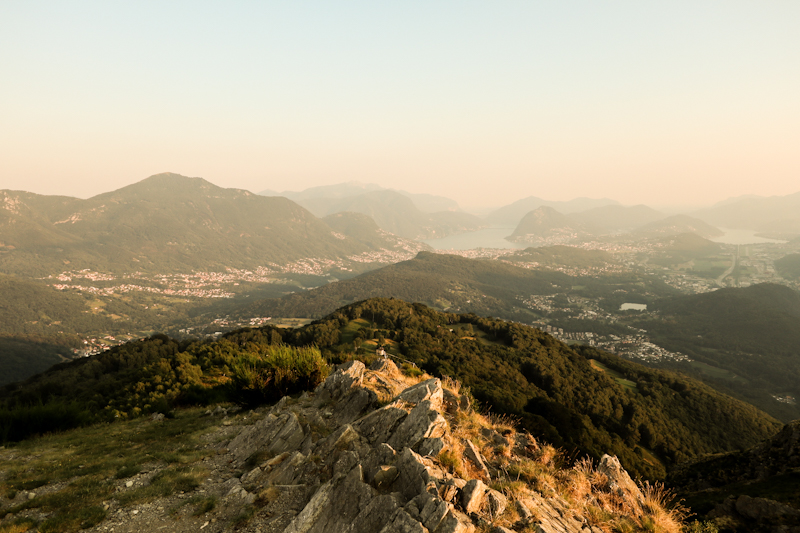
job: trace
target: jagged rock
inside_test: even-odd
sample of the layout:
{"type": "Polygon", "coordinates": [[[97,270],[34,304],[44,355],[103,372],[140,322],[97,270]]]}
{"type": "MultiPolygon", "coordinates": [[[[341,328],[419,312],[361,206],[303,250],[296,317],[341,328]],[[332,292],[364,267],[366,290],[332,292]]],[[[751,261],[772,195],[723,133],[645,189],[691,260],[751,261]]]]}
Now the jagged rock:
{"type": "Polygon", "coordinates": [[[439,526],[445,518],[450,510],[447,503],[436,495],[426,493],[416,497],[414,500],[419,511],[419,520],[429,531],[436,531],[439,526]]]}
{"type": "Polygon", "coordinates": [[[430,408],[441,412],[443,406],[444,394],[441,382],[438,378],[433,378],[419,383],[406,389],[398,395],[397,399],[411,404],[416,405],[426,400],[430,402],[430,408]]]}
{"type": "Polygon", "coordinates": [[[489,489],[487,495],[488,511],[492,519],[499,517],[505,510],[508,504],[507,498],[501,493],[493,489],[489,489]]]}
{"type": "Polygon", "coordinates": [[[396,480],[399,474],[396,466],[390,465],[384,465],[379,468],[378,472],[374,475],[373,480],[374,483],[377,488],[388,487],[396,480]]]}
{"type": "Polygon", "coordinates": [[[395,494],[375,496],[342,533],[373,533],[379,531],[383,526],[387,524],[396,511],[400,509],[400,496],[395,494]]]}
{"type": "Polygon", "coordinates": [[[363,473],[360,465],[356,465],[345,477],[337,479],[333,479],[322,486],[314,495],[311,500],[285,530],[284,533],[323,533],[335,531],[343,531],[353,523],[355,519],[369,504],[377,494],[373,488],[363,482],[363,473]]]}
{"type": "Polygon", "coordinates": [[[299,480],[301,469],[307,462],[307,457],[299,451],[280,456],[285,458],[270,467],[265,477],[265,481],[272,485],[287,485],[292,484],[299,480]]]}
{"type": "Polygon", "coordinates": [[[388,524],[378,532],[380,533],[429,533],[429,530],[411,516],[404,509],[398,509],[390,519],[388,524]]]}
{"type": "Polygon", "coordinates": [[[278,454],[297,449],[302,443],[305,437],[302,427],[296,415],[292,412],[285,412],[277,417],[271,414],[244,430],[228,444],[228,448],[233,455],[237,464],[242,464],[256,452],[263,449],[272,454],[278,454]]]}
{"type": "Polygon", "coordinates": [[[491,533],[514,533],[513,531],[504,527],[500,526],[494,526],[490,532],[491,533]]]}
{"type": "Polygon", "coordinates": [[[467,513],[478,513],[483,506],[488,487],[480,480],[474,479],[467,482],[466,486],[462,490],[461,500],[462,506],[467,513]]]}
{"type": "Polygon", "coordinates": [[[515,507],[522,521],[528,521],[533,518],[533,514],[530,510],[524,503],[519,500],[515,500],[515,507]]]}
{"type": "Polygon", "coordinates": [[[365,481],[369,483],[374,483],[374,479],[378,472],[389,465],[391,465],[395,462],[396,452],[388,444],[382,443],[370,451],[362,461],[362,466],[364,473],[365,481]]]}
{"type": "Polygon", "coordinates": [[[423,439],[433,439],[442,437],[445,433],[447,425],[446,421],[436,409],[433,401],[429,399],[420,401],[407,415],[392,434],[387,443],[395,449],[401,449],[405,447],[409,447],[416,450],[423,439]]]}
{"type": "Polygon", "coordinates": [[[242,474],[241,481],[244,484],[249,484],[253,482],[259,478],[262,473],[262,469],[259,467],[255,467],[250,471],[243,475],[242,474]]]}
{"type": "Polygon", "coordinates": [[[399,424],[408,416],[408,412],[400,407],[398,402],[393,402],[380,409],[366,415],[353,423],[353,428],[371,444],[387,442],[390,437],[399,424]]]}
{"type": "Polygon", "coordinates": [[[486,465],[480,452],[471,441],[465,439],[463,442],[464,444],[464,454],[467,459],[472,462],[476,469],[482,473],[486,479],[491,479],[490,473],[486,465]]]}
{"type": "Polygon", "coordinates": [[[622,466],[616,456],[603,455],[597,469],[598,472],[605,475],[608,479],[609,488],[617,493],[622,497],[632,497],[641,502],[644,498],[639,488],[622,466]]]}
{"type": "Polygon", "coordinates": [[[475,531],[475,527],[471,522],[470,518],[453,509],[450,509],[433,533],[472,533],[475,531]]]}
{"type": "Polygon", "coordinates": [[[315,398],[314,405],[318,407],[340,398],[354,387],[361,385],[365,370],[365,366],[362,362],[354,360],[338,366],[334,372],[330,374],[326,380],[318,386],[315,392],[315,398]]]}
{"type": "Polygon", "coordinates": [[[428,460],[420,456],[407,447],[399,456],[395,464],[398,470],[399,474],[397,479],[393,485],[393,490],[400,492],[409,500],[420,494],[427,491],[430,484],[433,483],[434,489],[438,493],[436,489],[436,481],[446,477],[442,471],[437,468],[428,460]]]}
{"type": "Polygon", "coordinates": [[[377,395],[371,390],[360,388],[352,390],[336,403],[332,412],[332,416],[335,421],[339,423],[349,423],[359,418],[369,410],[377,405],[378,401],[377,395]]]}
{"type": "Polygon", "coordinates": [[[445,446],[443,439],[439,437],[435,438],[424,438],[417,444],[415,448],[421,455],[434,457],[438,455],[445,446]]]}

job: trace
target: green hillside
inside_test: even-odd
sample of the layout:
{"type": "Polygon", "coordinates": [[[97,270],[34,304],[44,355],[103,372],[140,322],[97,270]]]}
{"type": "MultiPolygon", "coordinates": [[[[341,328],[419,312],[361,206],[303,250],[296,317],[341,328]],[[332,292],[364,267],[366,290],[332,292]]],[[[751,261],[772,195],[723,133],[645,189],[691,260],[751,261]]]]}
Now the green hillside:
{"type": "MultiPolygon", "coordinates": [[[[636,298],[646,302],[656,298],[677,294],[675,290],[656,279],[632,273],[591,276],[572,276],[557,271],[525,268],[502,261],[470,259],[452,255],[421,252],[415,258],[363,274],[357,277],[282,298],[258,302],[240,310],[241,315],[290,316],[319,318],[348,303],[374,297],[390,297],[419,302],[444,310],[495,316],[530,322],[541,316],[525,306],[519,298],[534,295],[549,295],[566,292],[576,296],[595,299],[602,305],[611,309],[618,309],[621,303],[636,298]]],[[[552,266],[580,255],[581,261],[595,264],[606,255],[554,247],[520,252],[509,257],[510,261],[528,262],[534,258],[542,259],[552,266]]]]}
{"type": "MultiPolygon", "coordinates": [[[[410,239],[424,239],[439,238],[458,233],[477,230],[484,225],[478,217],[464,212],[448,211],[429,213],[420,210],[408,196],[392,190],[378,190],[339,199],[331,199],[327,207],[327,213],[353,212],[367,215],[375,221],[380,228],[393,234],[410,239]]],[[[318,210],[320,199],[315,199],[318,210]]]]}
{"type": "Polygon", "coordinates": [[[308,258],[319,260],[339,260],[381,250],[404,251],[408,246],[407,241],[372,230],[366,242],[352,235],[334,235],[330,227],[303,208],[286,198],[260,196],[241,190],[220,188],[200,178],[189,178],[173,174],[159,174],[127,187],[86,200],[4,191],[5,209],[0,209],[0,272],[39,277],[71,270],[89,269],[110,272],[182,272],[277,266],[308,258]]]}
{"type": "Polygon", "coordinates": [[[582,222],[569,216],[562,214],[549,206],[541,206],[525,215],[520,221],[512,233],[507,239],[514,242],[537,242],[542,239],[555,237],[570,238],[578,235],[583,236],[591,233],[590,228],[582,222]]]}
{"type": "Polygon", "coordinates": [[[641,321],[640,325],[649,331],[658,344],[687,354],[696,361],[741,377],[735,380],[712,375],[699,365],[685,366],[683,370],[703,377],[723,389],[734,393],[786,421],[800,417],[800,411],[796,403],[779,402],[772,396],[800,398],[800,359],[797,348],[800,344],[800,293],[787,287],[773,284],[760,284],[745,288],[728,288],[708,293],[670,298],[653,303],[653,307],[658,313],[657,317],[641,321]]]}
{"type": "Polygon", "coordinates": [[[800,254],[789,254],[775,261],[775,267],[780,275],[789,280],[800,280],[800,254]]]}
{"type": "Polygon", "coordinates": [[[667,372],[657,371],[587,347],[574,350],[535,328],[471,315],[440,313],[420,304],[411,304],[398,300],[374,299],[349,305],[326,318],[301,329],[285,332],[284,340],[298,346],[312,343],[333,354],[350,352],[361,338],[365,347],[371,338],[383,343],[400,361],[407,360],[436,375],[450,375],[467,385],[478,400],[495,411],[516,417],[525,428],[560,446],[597,457],[604,453],[617,454],[629,470],[647,477],[662,477],[668,466],[702,453],[738,449],[773,434],[778,422],[753,407],[719,393],[701,383],[667,372]],[[636,386],[631,387],[592,365],[596,361],[636,386]]]}
{"type": "Polygon", "coordinates": [[[574,350],[536,329],[499,320],[437,312],[423,305],[385,299],[375,299],[347,306],[324,319],[297,330],[268,328],[235,332],[217,341],[179,343],[162,335],[130,343],[96,356],[58,365],[42,375],[0,389],[0,436],[11,440],[35,432],[69,427],[99,420],[129,418],[150,412],[167,412],[175,406],[230,399],[249,406],[315,385],[327,370],[319,355],[335,362],[350,358],[356,345],[362,346],[361,357],[370,358],[376,342],[382,342],[400,363],[411,362],[438,376],[449,375],[462,381],[482,405],[517,419],[522,426],[571,453],[616,454],[633,474],[654,478],[664,477],[668,466],[698,454],[743,448],[775,432],[777,423],[756,409],[718,393],[701,384],[669,373],[651,370],[592,349],[574,350]]]}

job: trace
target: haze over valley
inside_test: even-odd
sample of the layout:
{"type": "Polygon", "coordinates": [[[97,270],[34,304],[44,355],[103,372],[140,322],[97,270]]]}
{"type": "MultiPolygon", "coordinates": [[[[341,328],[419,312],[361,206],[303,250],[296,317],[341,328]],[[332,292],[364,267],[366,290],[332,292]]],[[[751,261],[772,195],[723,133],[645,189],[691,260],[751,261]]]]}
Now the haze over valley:
{"type": "Polygon", "coordinates": [[[102,3],[0,2],[0,533],[137,533],[141,531],[275,533],[798,533],[800,528],[800,57],[798,2],[503,2],[102,3]]]}

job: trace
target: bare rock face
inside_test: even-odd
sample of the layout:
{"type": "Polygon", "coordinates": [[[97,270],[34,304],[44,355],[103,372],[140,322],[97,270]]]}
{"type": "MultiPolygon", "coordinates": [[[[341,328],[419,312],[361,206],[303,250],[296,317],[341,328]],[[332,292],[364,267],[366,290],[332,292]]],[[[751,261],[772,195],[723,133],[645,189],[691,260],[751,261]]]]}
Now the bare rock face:
{"type": "MultiPolygon", "coordinates": [[[[340,366],[314,393],[295,400],[284,398],[257,422],[241,430],[226,446],[232,465],[249,465],[239,477],[231,480],[226,498],[258,506],[261,497],[268,500],[259,516],[258,530],[291,533],[471,533],[480,528],[506,533],[511,523],[507,511],[519,519],[514,529],[575,533],[592,530],[573,519],[567,503],[533,495],[529,499],[510,502],[507,494],[489,487],[489,468],[480,448],[468,439],[452,437],[449,421],[471,413],[469,402],[443,388],[440,379],[429,379],[399,391],[391,402],[379,408],[371,383],[384,397],[404,379],[391,361],[383,360],[369,371],[357,360],[340,366]],[[437,456],[444,448],[461,450],[476,478],[460,477],[439,463],[437,456]]],[[[514,449],[528,456],[540,448],[533,437],[508,434],[490,429],[474,435],[490,449],[503,448],[508,457],[514,449]]],[[[601,466],[613,486],[626,493],[642,494],[615,458],[605,457],[601,466]]],[[[499,465],[492,465],[493,471],[500,472],[499,465]]]]}
{"type": "Polygon", "coordinates": [[[609,455],[604,455],[597,469],[598,472],[607,476],[610,487],[622,497],[633,497],[642,502],[644,498],[639,488],[622,466],[617,458],[609,455]]]}

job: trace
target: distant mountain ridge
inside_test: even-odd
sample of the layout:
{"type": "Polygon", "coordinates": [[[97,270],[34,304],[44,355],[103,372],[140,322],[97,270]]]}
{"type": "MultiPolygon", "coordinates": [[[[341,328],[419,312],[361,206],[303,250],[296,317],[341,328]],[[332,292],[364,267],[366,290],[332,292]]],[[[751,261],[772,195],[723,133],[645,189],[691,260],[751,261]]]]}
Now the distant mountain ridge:
{"type": "Polygon", "coordinates": [[[486,220],[488,223],[501,226],[516,226],[526,214],[542,206],[554,209],[561,213],[566,214],[575,213],[605,206],[619,204],[616,201],[605,198],[601,199],[579,198],[567,201],[549,201],[534,196],[530,196],[499,208],[487,215],[486,220]]]}
{"type": "Polygon", "coordinates": [[[591,233],[587,226],[581,222],[569,216],[560,213],[551,207],[541,206],[526,214],[519,223],[511,235],[507,239],[513,242],[534,244],[542,242],[546,239],[557,238],[564,239],[566,242],[582,238],[591,233]]]}
{"type": "Polygon", "coordinates": [[[322,221],[287,198],[259,196],[244,190],[220,188],[202,179],[166,173],[156,175],[129,186],[85,200],[65,197],[51,197],[13,191],[0,191],[0,272],[39,276],[83,268],[114,271],[163,271],[167,272],[283,265],[307,258],[342,260],[381,249],[400,253],[408,247],[411,254],[425,247],[384,233],[373,233],[369,245],[354,237],[335,232],[322,221]]]}
{"type": "Polygon", "coordinates": [[[696,217],[715,225],[726,228],[747,229],[764,233],[796,235],[800,235],[800,192],[782,196],[761,197],[752,195],[727,200],[710,207],[691,214],[696,217]]]}
{"type": "Polygon", "coordinates": [[[417,240],[446,237],[453,234],[476,230],[484,224],[478,217],[461,211],[457,203],[449,198],[427,194],[416,194],[384,188],[375,184],[365,184],[358,182],[348,182],[334,185],[314,187],[298,192],[286,191],[282,193],[271,191],[264,191],[260,194],[280,195],[288,198],[300,204],[319,217],[345,212],[362,213],[372,218],[381,229],[405,238],[417,240]]]}

